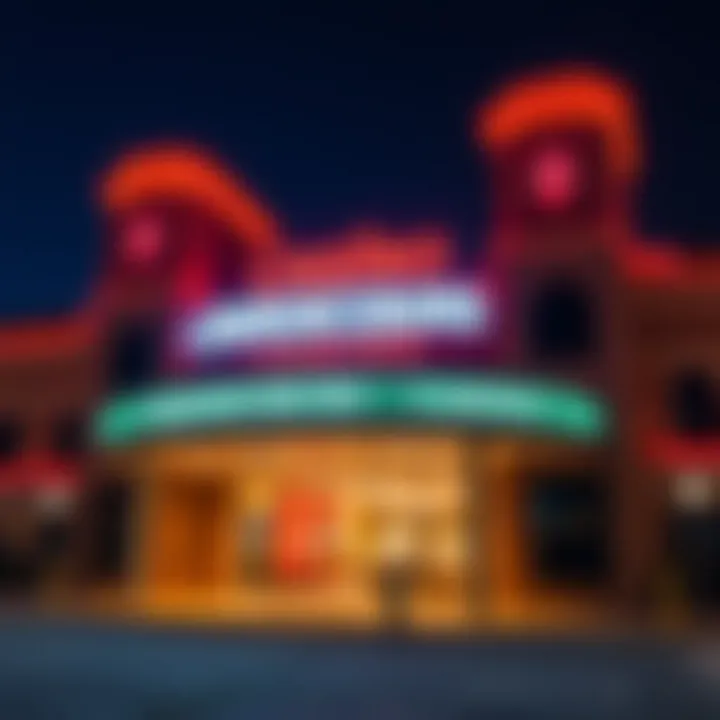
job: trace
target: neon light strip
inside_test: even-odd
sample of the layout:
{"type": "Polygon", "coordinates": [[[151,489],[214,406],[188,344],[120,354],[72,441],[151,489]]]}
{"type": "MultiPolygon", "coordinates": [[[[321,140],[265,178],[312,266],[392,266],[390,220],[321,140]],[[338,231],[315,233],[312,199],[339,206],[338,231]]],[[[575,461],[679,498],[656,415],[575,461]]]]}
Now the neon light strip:
{"type": "Polygon", "coordinates": [[[206,382],[199,384],[164,387],[111,400],[96,417],[96,441],[103,446],[117,446],[180,433],[231,428],[252,428],[288,424],[330,424],[397,423],[489,428],[552,435],[578,441],[600,441],[608,429],[608,413],[605,404],[590,393],[559,384],[472,374],[456,375],[427,373],[406,375],[372,374],[259,378],[206,382]]]}
{"type": "Polygon", "coordinates": [[[269,298],[244,298],[220,304],[191,317],[182,324],[179,339],[179,352],[193,356],[206,355],[293,343],[337,342],[423,335],[442,337],[469,337],[487,331],[490,318],[490,305],[488,293],[483,287],[464,282],[443,282],[395,288],[369,288],[312,295],[286,295],[269,298]]]}

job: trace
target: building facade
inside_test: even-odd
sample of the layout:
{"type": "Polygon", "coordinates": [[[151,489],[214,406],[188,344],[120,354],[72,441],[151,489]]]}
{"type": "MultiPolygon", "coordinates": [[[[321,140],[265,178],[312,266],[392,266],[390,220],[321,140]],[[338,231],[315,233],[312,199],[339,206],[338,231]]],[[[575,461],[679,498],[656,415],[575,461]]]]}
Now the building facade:
{"type": "MultiPolygon", "coordinates": [[[[643,164],[641,126],[633,94],[617,80],[594,70],[567,69],[524,78],[503,88],[479,109],[475,131],[491,174],[491,214],[476,262],[459,267],[450,236],[423,226],[401,233],[367,225],[310,246],[297,247],[246,185],[205,152],[182,146],[140,148],[111,165],[101,191],[106,261],[96,291],[80,315],[52,328],[7,328],[0,337],[0,429],[5,499],[42,497],[47,484],[64,487],[67,528],[74,528],[70,554],[82,574],[83,596],[155,613],[224,614],[253,621],[376,625],[388,618],[426,627],[467,627],[475,624],[600,622],[618,616],[701,618],[720,608],[720,498],[712,472],[719,459],[714,345],[720,337],[716,260],[643,238],[634,213],[643,164]]],[[[43,503],[29,503],[28,525],[41,527],[43,503]]],[[[26,534],[25,553],[41,544],[38,530],[26,534]]]]}

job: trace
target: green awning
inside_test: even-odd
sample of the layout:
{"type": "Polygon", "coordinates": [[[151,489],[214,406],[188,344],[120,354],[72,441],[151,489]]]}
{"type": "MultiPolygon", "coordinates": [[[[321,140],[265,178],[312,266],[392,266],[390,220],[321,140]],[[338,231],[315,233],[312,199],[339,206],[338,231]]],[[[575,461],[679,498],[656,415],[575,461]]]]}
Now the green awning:
{"type": "Polygon", "coordinates": [[[265,376],[154,387],[141,392],[119,396],[106,403],[96,415],[95,438],[99,446],[110,447],[132,444],[150,439],[210,430],[253,429],[281,426],[423,425],[505,430],[522,433],[548,435],[575,441],[596,442],[604,438],[608,430],[609,414],[606,404],[597,395],[573,385],[498,375],[461,373],[364,374],[360,373],[302,376],[265,376]]]}

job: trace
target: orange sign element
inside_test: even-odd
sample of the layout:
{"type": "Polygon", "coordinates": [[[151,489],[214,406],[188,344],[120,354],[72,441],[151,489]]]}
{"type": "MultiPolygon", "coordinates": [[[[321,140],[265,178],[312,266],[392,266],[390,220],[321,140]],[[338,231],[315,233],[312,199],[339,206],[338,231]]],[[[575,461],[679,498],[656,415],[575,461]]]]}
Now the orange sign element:
{"type": "Polygon", "coordinates": [[[453,243],[447,235],[431,230],[421,230],[399,234],[377,229],[359,229],[318,246],[296,250],[287,250],[273,256],[261,257],[251,270],[251,282],[259,289],[281,289],[343,286],[359,282],[371,283],[376,281],[436,277],[452,267],[453,243]]]}
{"type": "Polygon", "coordinates": [[[274,246],[279,236],[277,224],[269,211],[253,195],[243,182],[208,154],[185,145],[158,145],[139,149],[125,154],[110,168],[101,185],[101,201],[103,209],[108,213],[125,212],[148,202],[174,200],[198,205],[206,209],[224,223],[243,241],[255,247],[274,246]]]}
{"type": "Polygon", "coordinates": [[[476,131],[478,139],[493,150],[500,149],[540,130],[588,126],[598,129],[604,136],[610,155],[613,169],[619,176],[633,178],[641,168],[641,156],[637,112],[633,96],[620,81],[609,75],[594,69],[581,67],[568,67],[527,77],[505,87],[478,113],[476,131]]]}
{"type": "Polygon", "coordinates": [[[329,500],[326,494],[314,490],[297,488],[286,492],[281,498],[276,514],[276,522],[273,546],[274,564],[281,579],[291,581],[306,580],[320,577],[328,568],[329,554],[329,532],[331,520],[331,510],[329,500]]]}

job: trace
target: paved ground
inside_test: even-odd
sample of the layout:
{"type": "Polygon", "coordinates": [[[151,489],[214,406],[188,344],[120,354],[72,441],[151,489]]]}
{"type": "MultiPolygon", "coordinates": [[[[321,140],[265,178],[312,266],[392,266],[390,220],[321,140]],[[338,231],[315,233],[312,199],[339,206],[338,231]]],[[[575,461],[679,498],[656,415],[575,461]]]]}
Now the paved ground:
{"type": "Polygon", "coordinates": [[[637,640],[614,641],[529,639],[426,640],[394,638],[282,637],[232,631],[145,629],[14,616],[0,617],[0,719],[5,720],[161,719],[314,718],[470,718],[560,720],[565,718],[664,719],[720,718],[720,642],[672,644],[637,640]]]}

